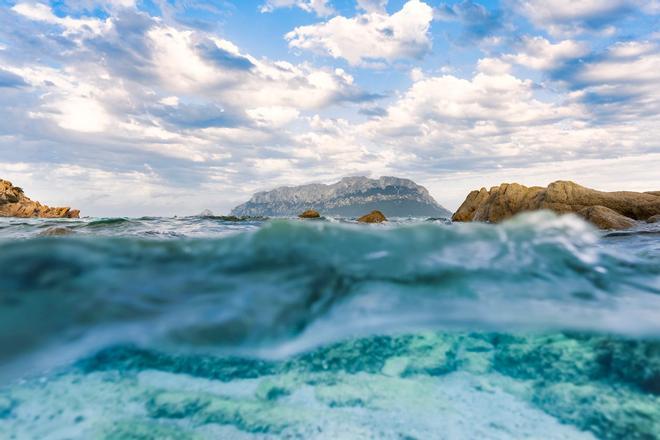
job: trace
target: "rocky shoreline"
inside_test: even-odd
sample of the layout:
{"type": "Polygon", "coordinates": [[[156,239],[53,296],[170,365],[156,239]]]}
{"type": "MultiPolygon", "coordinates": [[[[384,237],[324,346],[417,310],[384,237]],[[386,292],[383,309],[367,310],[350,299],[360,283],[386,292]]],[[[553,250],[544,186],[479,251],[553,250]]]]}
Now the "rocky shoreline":
{"type": "Polygon", "coordinates": [[[507,219],[521,212],[540,210],[550,210],[559,214],[574,213],[602,229],[627,229],[642,221],[655,222],[660,217],[660,191],[642,192],[621,191],[615,192],[604,192],[584,187],[570,181],[556,181],[545,187],[528,187],[514,183],[504,183],[489,190],[483,188],[471,192],[452,217],[452,221],[459,222],[479,221],[496,223],[507,219]]]}
{"type": "MultiPolygon", "coordinates": [[[[571,181],[556,181],[546,187],[534,186],[529,187],[515,183],[504,183],[489,189],[483,188],[470,192],[463,203],[451,217],[451,222],[482,222],[497,223],[510,218],[519,213],[540,210],[549,210],[559,214],[576,214],[601,229],[628,229],[642,222],[653,223],[660,222],[660,191],[638,192],[627,191],[605,192],[585,187],[571,181]]],[[[28,198],[20,187],[13,186],[11,182],[0,179],[0,217],[43,218],[79,218],[80,211],[67,207],[50,207],[28,198]]],[[[381,210],[373,210],[369,213],[356,218],[359,223],[380,223],[388,220],[381,210]]],[[[323,219],[322,213],[314,209],[308,209],[298,215],[303,219],[323,219]]],[[[228,220],[246,218],[229,216],[221,218],[228,220]]],[[[206,211],[200,216],[213,216],[210,211],[206,211]]]]}
{"type": "Polygon", "coordinates": [[[0,217],[40,218],[79,218],[80,211],[69,207],[50,207],[28,198],[20,187],[13,186],[11,182],[0,179],[0,217]]]}

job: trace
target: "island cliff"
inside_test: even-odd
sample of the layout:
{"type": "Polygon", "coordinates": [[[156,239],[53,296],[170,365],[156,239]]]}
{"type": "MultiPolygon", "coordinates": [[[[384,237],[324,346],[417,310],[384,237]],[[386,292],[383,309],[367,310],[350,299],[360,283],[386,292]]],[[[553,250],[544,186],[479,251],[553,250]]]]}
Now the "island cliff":
{"type": "Polygon", "coordinates": [[[471,192],[453,216],[452,220],[457,222],[474,221],[500,222],[520,212],[547,209],[560,214],[574,213],[584,218],[602,229],[624,229],[633,226],[636,221],[645,221],[654,216],[660,214],[660,192],[633,192],[627,191],[603,192],[584,187],[569,181],[556,181],[545,187],[528,187],[514,183],[505,183],[487,190],[483,188],[471,192]]]}
{"type": "Polygon", "coordinates": [[[19,217],[28,218],[32,217],[51,218],[78,218],[81,211],[65,207],[49,207],[31,199],[26,196],[21,188],[13,186],[11,182],[0,179],[0,217],[19,217]]]}
{"type": "Polygon", "coordinates": [[[424,187],[410,180],[393,177],[382,177],[378,179],[371,179],[364,177],[347,177],[331,185],[311,184],[294,187],[282,187],[266,192],[255,193],[248,202],[234,208],[230,214],[237,216],[295,216],[304,211],[312,209],[317,211],[322,215],[332,215],[348,217],[360,217],[366,212],[378,210],[388,217],[450,217],[451,213],[436,202],[424,187]]]}

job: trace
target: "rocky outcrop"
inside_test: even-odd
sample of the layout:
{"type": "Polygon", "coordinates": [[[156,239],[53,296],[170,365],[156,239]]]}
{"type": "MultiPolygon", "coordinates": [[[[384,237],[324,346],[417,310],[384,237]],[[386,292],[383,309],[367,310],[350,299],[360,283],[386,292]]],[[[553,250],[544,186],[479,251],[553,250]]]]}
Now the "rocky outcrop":
{"type": "Polygon", "coordinates": [[[13,186],[11,182],[0,179],[0,217],[18,217],[29,218],[33,217],[50,218],[78,218],[81,211],[65,207],[49,207],[38,202],[32,200],[26,196],[21,188],[13,186]]]}
{"type": "Polygon", "coordinates": [[[363,216],[362,216],[356,220],[359,222],[364,223],[379,223],[383,222],[387,220],[383,213],[377,210],[375,210],[370,213],[363,216]]]}
{"type": "Polygon", "coordinates": [[[305,219],[314,218],[320,218],[320,215],[318,211],[311,209],[307,210],[306,210],[297,217],[302,218],[307,218],[305,219]]]}
{"type": "Polygon", "coordinates": [[[660,213],[660,196],[653,192],[645,193],[624,191],[616,192],[603,192],[584,187],[569,181],[557,181],[545,187],[528,187],[515,183],[509,184],[505,183],[487,190],[472,191],[453,216],[452,221],[479,221],[500,222],[520,212],[547,209],[561,214],[568,213],[578,213],[600,227],[608,229],[620,229],[632,226],[635,220],[645,220],[660,213]]]}
{"type": "Polygon", "coordinates": [[[312,207],[327,216],[357,217],[363,213],[378,209],[389,217],[450,217],[451,213],[436,202],[425,188],[408,179],[393,177],[383,177],[372,179],[359,177],[346,177],[331,185],[319,184],[310,184],[292,187],[281,187],[270,191],[257,193],[247,202],[234,208],[231,213],[237,216],[295,216],[303,211],[312,207]]]}
{"type": "Polygon", "coordinates": [[[452,217],[452,221],[483,221],[498,222],[506,219],[521,211],[533,209],[529,208],[532,204],[535,197],[544,188],[538,187],[533,187],[529,188],[518,184],[503,184],[498,187],[492,187],[489,192],[484,188],[478,191],[472,191],[458,210],[452,217]]]}
{"type": "Polygon", "coordinates": [[[601,229],[626,229],[634,226],[635,221],[612,210],[603,206],[595,206],[587,207],[577,212],[577,214],[596,226],[601,229]]]}

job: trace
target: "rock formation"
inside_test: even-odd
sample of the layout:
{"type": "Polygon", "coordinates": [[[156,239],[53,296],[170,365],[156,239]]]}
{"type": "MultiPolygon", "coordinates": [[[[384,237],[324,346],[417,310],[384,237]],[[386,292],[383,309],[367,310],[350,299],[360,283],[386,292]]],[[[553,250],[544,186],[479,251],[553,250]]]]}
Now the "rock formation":
{"type": "Polygon", "coordinates": [[[297,217],[302,218],[308,218],[306,219],[313,218],[320,218],[320,215],[318,211],[311,209],[307,209],[309,210],[306,210],[297,217]]]}
{"type": "Polygon", "coordinates": [[[379,223],[383,222],[387,220],[383,213],[377,210],[375,210],[370,213],[362,216],[356,221],[363,223],[379,223]]]}
{"type": "Polygon", "coordinates": [[[615,192],[603,192],[590,189],[569,181],[557,181],[545,187],[528,187],[515,183],[509,184],[505,183],[487,190],[483,188],[477,191],[472,191],[453,216],[452,221],[479,221],[500,222],[520,212],[547,209],[562,214],[575,212],[603,229],[622,229],[632,226],[635,220],[645,220],[660,213],[660,194],[655,192],[642,193],[625,191],[615,192]]]}
{"type": "Polygon", "coordinates": [[[646,223],[660,223],[660,214],[649,217],[646,221],[648,222],[646,223]]]}
{"type": "Polygon", "coordinates": [[[327,216],[357,217],[363,213],[377,209],[390,217],[450,217],[451,213],[436,202],[425,188],[410,180],[393,177],[382,177],[378,179],[371,179],[364,177],[347,177],[332,185],[312,184],[293,187],[282,187],[266,192],[255,193],[248,202],[234,208],[231,213],[237,216],[295,216],[307,209],[313,208],[327,216]]]}
{"type": "Polygon", "coordinates": [[[0,217],[21,217],[28,218],[32,217],[51,218],[79,218],[80,211],[66,207],[49,207],[32,200],[26,196],[21,188],[13,186],[11,182],[0,179],[0,217]]]}
{"type": "Polygon", "coordinates": [[[635,222],[633,219],[622,215],[611,209],[597,205],[584,208],[577,212],[578,215],[601,229],[626,229],[634,226],[635,222]]]}

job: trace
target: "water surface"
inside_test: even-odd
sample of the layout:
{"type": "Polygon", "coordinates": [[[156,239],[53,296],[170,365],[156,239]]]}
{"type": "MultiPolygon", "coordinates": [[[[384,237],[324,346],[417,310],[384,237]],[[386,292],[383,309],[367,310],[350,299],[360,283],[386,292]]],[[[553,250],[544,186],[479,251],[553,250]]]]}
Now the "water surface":
{"type": "Polygon", "coordinates": [[[302,221],[296,219],[166,218],[54,220],[0,219],[0,438],[213,438],[419,438],[660,438],[660,229],[646,224],[628,232],[604,233],[571,216],[532,213],[499,225],[451,224],[441,219],[396,219],[385,225],[360,225],[345,219],[302,221]]]}

